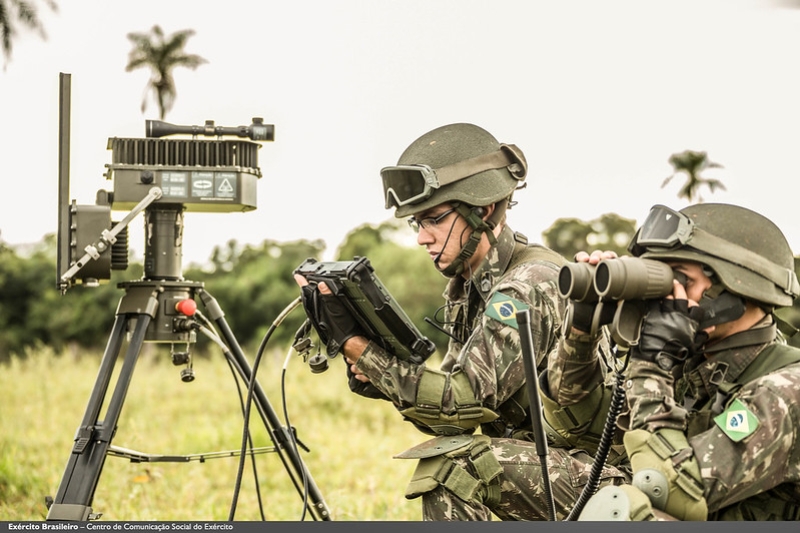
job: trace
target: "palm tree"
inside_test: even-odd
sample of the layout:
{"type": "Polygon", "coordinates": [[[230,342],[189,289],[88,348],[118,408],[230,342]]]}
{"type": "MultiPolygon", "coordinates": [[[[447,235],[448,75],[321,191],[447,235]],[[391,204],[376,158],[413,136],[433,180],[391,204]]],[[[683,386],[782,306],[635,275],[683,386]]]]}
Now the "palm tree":
{"type": "Polygon", "coordinates": [[[709,160],[706,152],[700,152],[689,150],[683,152],[672,154],[668,161],[673,168],[673,174],[665,179],[662,184],[663,189],[675,175],[681,172],[686,174],[687,179],[683,186],[678,193],[678,198],[684,198],[691,203],[696,199],[701,203],[703,200],[699,193],[699,189],[703,186],[707,186],[712,193],[717,189],[725,190],[725,187],[721,181],[713,178],[702,178],[701,173],[707,169],[712,168],[724,168],[719,164],[709,160]]]}
{"type": "Polygon", "coordinates": [[[152,75],[146,86],[141,108],[142,112],[146,111],[148,94],[152,91],[158,104],[160,120],[163,120],[165,116],[173,107],[176,96],[176,89],[172,71],[176,67],[181,66],[193,69],[208,61],[198,55],[185,53],[184,48],[188,39],[195,34],[194,30],[181,30],[166,36],[159,25],[154,25],[149,33],[130,33],[126,36],[134,44],[125,70],[129,72],[142,67],[149,67],[152,71],[152,75]]]}
{"type": "MultiPolygon", "coordinates": [[[[12,49],[12,39],[16,34],[15,22],[17,21],[29,29],[38,33],[43,39],[47,38],[46,34],[37,14],[37,9],[32,2],[25,0],[0,0],[0,43],[6,63],[10,60],[12,49]]],[[[54,11],[58,9],[54,0],[44,0],[45,4],[54,11]]]]}

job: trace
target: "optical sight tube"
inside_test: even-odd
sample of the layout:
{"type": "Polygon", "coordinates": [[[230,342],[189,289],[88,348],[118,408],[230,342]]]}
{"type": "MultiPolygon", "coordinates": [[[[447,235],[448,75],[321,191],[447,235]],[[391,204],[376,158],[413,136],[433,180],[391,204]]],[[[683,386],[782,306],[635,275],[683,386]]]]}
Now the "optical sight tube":
{"type": "Polygon", "coordinates": [[[145,243],[144,278],[148,280],[182,280],[182,244],[183,222],[183,206],[176,204],[158,204],[147,209],[145,213],[145,243]]]}
{"type": "Polygon", "coordinates": [[[600,297],[618,300],[662,298],[672,292],[674,275],[671,267],[667,264],[660,261],[625,256],[620,258],[602,260],[596,267],[594,278],[594,286],[597,293],[600,297]]]}

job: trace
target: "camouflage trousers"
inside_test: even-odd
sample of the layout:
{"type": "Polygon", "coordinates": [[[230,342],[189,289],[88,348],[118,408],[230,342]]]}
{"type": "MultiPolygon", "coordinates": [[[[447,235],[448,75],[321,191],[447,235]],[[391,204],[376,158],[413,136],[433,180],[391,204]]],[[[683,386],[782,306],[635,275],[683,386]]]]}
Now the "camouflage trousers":
{"type": "MultiPolygon", "coordinates": [[[[527,441],[477,436],[464,436],[460,442],[451,437],[452,446],[433,446],[445,452],[421,457],[406,494],[409,499],[422,497],[423,520],[453,521],[458,520],[492,520],[492,514],[502,520],[549,520],[546,493],[542,479],[540,462],[534,443],[527,441]]],[[[583,450],[548,448],[548,473],[558,521],[566,518],[589,479],[593,458],[583,450]]],[[[608,466],[602,469],[600,487],[631,482],[629,474],[608,466]]],[[[411,458],[415,455],[403,453],[400,457],[411,458]]]]}

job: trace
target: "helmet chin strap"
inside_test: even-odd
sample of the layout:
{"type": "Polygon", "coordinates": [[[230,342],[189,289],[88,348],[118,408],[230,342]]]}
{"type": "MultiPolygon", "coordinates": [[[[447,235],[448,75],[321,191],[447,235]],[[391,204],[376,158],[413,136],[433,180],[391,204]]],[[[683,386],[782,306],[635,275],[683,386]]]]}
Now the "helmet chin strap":
{"type": "Polygon", "coordinates": [[[496,238],[493,232],[499,222],[502,218],[508,206],[508,198],[496,203],[494,211],[490,217],[485,220],[475,211],[473,207],[460,203],[455,206],[456,212],[464,218],[473,230],[467,242],[462,248],[457,257],[445,268],[439,270],[445,277],[452,278],[460,275],[464,272],[467,262],[474,254],[481,240],[483,234],[486,234],[491,245],[494,246],[497,242],[496,238]]]}

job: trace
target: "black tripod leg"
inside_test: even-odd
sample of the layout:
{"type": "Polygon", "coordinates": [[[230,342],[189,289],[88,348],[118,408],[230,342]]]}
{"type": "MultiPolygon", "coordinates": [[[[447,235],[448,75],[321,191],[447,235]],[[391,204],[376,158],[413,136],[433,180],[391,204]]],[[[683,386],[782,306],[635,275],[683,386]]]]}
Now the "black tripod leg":
{"type": "MultiPolygon", "coordinates": [[[[299,475],[306,481],[310,503],[308,507],[316,520],[331,520],[330,513],[320,491],[295,447],[290,444],[291,435],[288,428],[282,426],[281,422],[257,380],[254,384],[254,396],[257,408],[273,440],[276,450],[300,495],[304,497],[304,487],[297,477],[299,475]]],[[[218,326],[236,361],[236,366],[246,383],[250,383],[253,371],[225,318],[221,308],[213,297],[206,291],[202,291],[200,296],[212,319],[218,326]]]]}
{"type": "Polygon", "coordinates": [[[101,364],[100,370],[81,424],[76,434],[74,446],[55,498],[48,512],[47,520],[70,521],[84,521],[95,518],[91,505],[106,457],[107,451],[116,430],[122,407],[151,317],[145,314],[140,314],[126,353],[125,358],[103,421],[98,419],[119,353],[128,320],[127,315],[117,315],[101,364]]]}

